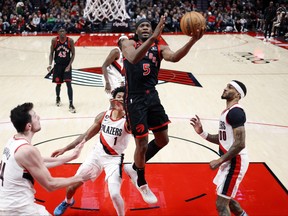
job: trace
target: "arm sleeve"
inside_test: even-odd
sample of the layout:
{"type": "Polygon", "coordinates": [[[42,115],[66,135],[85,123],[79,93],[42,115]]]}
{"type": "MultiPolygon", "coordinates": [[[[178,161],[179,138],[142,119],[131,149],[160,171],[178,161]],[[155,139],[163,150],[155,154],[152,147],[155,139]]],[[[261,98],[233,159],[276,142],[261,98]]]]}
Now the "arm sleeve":
{"type": "Polygon", "coordinates": [[[238,107],[236,107],[232,109],[228,112],[227,117],[227,119],[228,123],[233,127],[231,128],[236,128],[242,126],[244,126],[244,124],[246,121],[246,115],[243,109],[238,107]]]}

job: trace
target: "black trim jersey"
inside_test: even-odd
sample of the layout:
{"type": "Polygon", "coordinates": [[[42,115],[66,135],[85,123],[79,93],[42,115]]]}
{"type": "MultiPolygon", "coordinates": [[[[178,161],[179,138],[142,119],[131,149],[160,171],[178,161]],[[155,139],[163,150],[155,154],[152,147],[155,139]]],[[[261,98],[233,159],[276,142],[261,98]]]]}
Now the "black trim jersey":
{"type": "Polygon", "coordinates": [[[68,37],[66,37],[66,40],[62,43],[60,40],[59,35],[56,39],[56,42],[54,46],[54,50],[55,54],[54,56],[54,60],[56,64],[64,65],[68,65],[71,59],[71,55],[72,55],[71,49],[70,38],[68,37]]]}
{"type": "MultiPolygon", "coordinates": [[[[158,82],[158,75],[162,58],[161,54],[160,53],[160,47],[158,44],[154,43],[150,48],[145,55],[145,57],[135,64],[130,63],[126,58],[123,59],[125,76],[126,76],[126,86],[128,93],[137,92],[142,92],[149,89],[154,89],[158,82]]],[[[136,41],[135,48],[137,49],[143,43],[137,42],[136,41]]]]}

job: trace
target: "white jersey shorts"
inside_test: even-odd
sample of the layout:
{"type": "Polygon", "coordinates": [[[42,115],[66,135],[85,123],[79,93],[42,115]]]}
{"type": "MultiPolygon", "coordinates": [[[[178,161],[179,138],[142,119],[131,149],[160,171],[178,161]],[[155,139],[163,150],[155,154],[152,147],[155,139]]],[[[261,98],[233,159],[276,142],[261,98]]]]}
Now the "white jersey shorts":
{"type": "Polygon", "coordinates": [[[109,182],[110,183],[114,183],[121,184],[122,174],[122,167],[124,156],[124,154],[120,155],[109,155],[105,153],[104,154],[103,147],[99,145],[96,145],[93,150],[88,156],[78,169],[76,175],[81,172],[83,171],[90,170],[92,167],[92,173],[90,178],[93,182],[94,181],[99,177],[103,170],[105,171],[105,181],[109,182]]]}
{"type": "Polygon", "coordinates": [[[248,168],[249,164],[249,160],[247,154],[243,154],[245,155],[238,155],[234,158],[229,161],[224,162],[219,168],[217,174],[214,179],[213,182],[217,187],[216,192],[217,190],[217,195],[221,196],[228,199],[233,198],[235,197],[238,190],[239,185],[243,179],[248,168]]]}

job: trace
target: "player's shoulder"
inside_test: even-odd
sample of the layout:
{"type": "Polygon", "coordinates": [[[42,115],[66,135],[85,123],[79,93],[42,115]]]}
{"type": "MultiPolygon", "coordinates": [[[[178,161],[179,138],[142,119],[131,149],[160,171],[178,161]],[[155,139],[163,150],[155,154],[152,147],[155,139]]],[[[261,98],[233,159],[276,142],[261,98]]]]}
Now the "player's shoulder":
{"type": "Polygon", "coordinates": [[[36,154],[39,154],[39,150],[34,146],[30,144],[26,143],[28,144],[23,144],[18,147],[15,152],[15,158],[28,158],[32,157],[36,154]]]}
{"type": "Polygon", "coordinates": [[[99,113],[95,118],[95,122],[97,122],[102,121],[102,120],[107,112],[108,111],[103,111],[99,113]]]}
{"type": "Polygon", "coordinates": [[[51,40],[53,44],[57,42],[58,38],[59,37],[53,37],[52,40],[51,40]]]}
{"type": "Polygon", "coordinates": [[[117,53],[117,54],[121,52],[120,48],[118,47],[116,47],[112,49],[111,52],[112,53],[117,53]]]}

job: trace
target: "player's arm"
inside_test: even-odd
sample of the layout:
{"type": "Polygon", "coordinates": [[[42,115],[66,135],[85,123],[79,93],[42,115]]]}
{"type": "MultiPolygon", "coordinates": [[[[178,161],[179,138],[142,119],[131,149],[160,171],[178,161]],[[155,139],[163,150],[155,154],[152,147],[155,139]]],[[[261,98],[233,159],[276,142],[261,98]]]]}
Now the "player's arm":
{"type": "Polygon", "coordinates": [[[60,155],[61,155],[67,151],[68,151],[74,148],[80,143],[82,142],[84,143],[91,139],[93,137],[100,131],[101,127],[101,123],[104,116],[105,112],[103,112],[97,115],[93,124],[87,131],[79,136],[71,143],[65,147],[61,149],[59,149],[53,152],[51,156],[53,157],[57,157],[60,155]]]}
{"type": "Polygon", "coordinates": [[[88,176],[84,175],[75,176],[68,178],[53,178],[48,170],[45,165],[38,149],[35,147],[29,145],[25,145],[25,146],[20,147],[15,154],[15,158],[18,164],[29,172],[36,181],[41,185],[48,191],[53,191],[63,187],[66,187],[72,184],[74,184],[78,182],[84,181],[88,179],[88,176]]]}
{"type": "Polygon", "coordinates": [[[120,53],[118,49],[116,48],[114,48],[109,54],[106,58],[103,64],[102,65],[102,71],[105,81],[105,91],[107,92],[111,92],[111,86],[109,81],[109,77],[107,67],[113,63],[113,61],[119,59],[120,55],[120,53]]]}
{"type": "Polygon", "coordinates": [[[182,47],[175,52],[174,52],[167,46],[161,45],[161,52],[164,60],[172,62],[177,62],[183,58],[189,51],[194,44],[200,39],[196,37],[191,37],[189,41],[182,47]]]}
{"type": "Polygon", "coordinates": [[[234,128],[233,131],[234,138],[234,142],[230,148],[221,158],[223,162],[224,162],[231,159],[241,152],[241,150],[245,148],[245,127],[243,126],[239,126],[241,127],[234,128]]]}
{"type": "Polygon", "coordinates": [[[124,40],[122,43],[122,51],[123,55],[130,63],[135,64],[139,62],[145,55],[146,53],[158,37],[160,37],[161,34],[164,27],[164,24],[165,20],[164,16],[161,16],[160,20],[151,37],[148,38],[141,46],[136,49],[135,48],[134,46],[135,42],[130,40],[124,40]]]}
{"type": "Polygon", "coordinates": [[[83,149],[84,143],[80,143],[75,147],[73,152],[71,154],[58,157],[43,157],[43,160],[46,167],[49,168],[58,166],[73,160],[79,157],[80,154],[82,149],[83,149]]]}
{"type": "Polygon", "coordinates": [[[230,160],[241,152],[241,150],[245,148],[245,129],[244,124],[246,121],[246,117],[244,111],[240,108],[232,108],[227,115],[227,120],[230,124],[232,126],[233,130],[234,141],[232,145],[226,153],[222,155],[219,159],[211,161],[209,166],[213,169],[217,169],[220,165],[226,161],[230,160]]]}
{"type": "Polygon", "coordinates": [[[56,42],[56,38],[53,38],[51,41],[50,49],[49,60],[49,64],[47,68],[48,72],[49,71],[52,69],[52,65],[54,54],[54,47],[56,42]]]}
{"type": "Polygon", "coordinates": [[[69,63],[65,70],[66,71],[70,71],[71,67],[75,57],[75,47],[74,42],[72,38],[69,38],[70,40],[71,56],[71,58],[69,63]]]}

